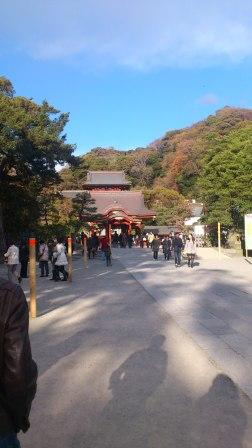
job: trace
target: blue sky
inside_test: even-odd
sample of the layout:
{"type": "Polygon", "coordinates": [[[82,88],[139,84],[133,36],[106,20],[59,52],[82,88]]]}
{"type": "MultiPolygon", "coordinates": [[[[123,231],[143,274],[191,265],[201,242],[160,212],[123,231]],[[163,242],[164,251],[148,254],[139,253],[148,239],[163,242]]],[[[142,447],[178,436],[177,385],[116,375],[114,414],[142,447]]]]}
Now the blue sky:
{"type": "Polygon", "coordinates": [[[113,146],[119,149],[128,149],[149,144],[168,130],[187,126],[226,105],[245,107],[252,107],[251,75],[252,61],[252,2],[245,0],[220,0],[178,0],[174,3],[166,0],[50,0],[1,0],[0,72],[12,80],[17,94],[31,97],[40,102],[45,99],[61,110],[70,113],[70,122],[67,127],[68,141],[77,144],[77,153],[81,154],[96,146],[113,146]]]}

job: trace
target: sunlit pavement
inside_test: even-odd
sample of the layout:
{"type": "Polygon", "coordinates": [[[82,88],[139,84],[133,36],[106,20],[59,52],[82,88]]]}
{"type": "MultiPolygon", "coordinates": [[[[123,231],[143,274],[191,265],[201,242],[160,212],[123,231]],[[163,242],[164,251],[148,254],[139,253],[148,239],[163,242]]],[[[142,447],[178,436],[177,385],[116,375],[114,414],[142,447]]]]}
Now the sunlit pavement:
{"type": "MultiPolygon", "coordinates": [[[[153,299],[153,289],[150,295],[137,280],[123,267],[122,262],[131,270],[138,271],[141,277],[145,273],[145,288],[151,287],[150,277],[154,281],[156,289],[164,291],[174,305],[183,299],[183,309],[192,310],[190,291],[198,292],[196,304],[200,305],[201,292],[204,288],[199,279],[205,282],[205,297],[210,308],[210,278],[208,261],[204,261],[192,272],[183,267],[180,271],[159,261],[154,264],[148,251],[127,250],[114,253],[113,267],[107,269],[102,260],[91,260],[89,268],[85,270],[81,259],[75,261],[73,283],[61,282],[56,284],[48,279],[38,279],[38,318],[31,321],[30,328],[33,354],[39,365],[39,378],[38,391],[32,410],[30,431],[21,437],[23,447],[28,448],[185,448],[241,448],[252,448],[252,403],[219,366],[209,360],[208,352],[201,349],[185,331],[170,317],[164,306],[153,299]],[[164,289],[165,281],[170,289],[164,289]]],[[[226,285],[228,273],[223,272],[222,287],[226,285]]],[[[221,293],[218,297],[222,306],[224,290],[220,288],[221,293]]],[[[28,292],[27,280],[22,287],[28,292]]]]}
{"type": "Polygon", "coordinates": [[[124,256],[120,256],[121,261],[128,270],[136,279],[176,321],[199,345],[206,353],[208,357],[215,361],[252,399],[252,265],[242,258],[232,258],[224,257],[219,260],[217,252],[212,249],[198,249],[199,255],[196,261],[196,266],[192,269],[187,267],[185,259],[181,268],[176,268],[173,260],[165,263],[162,252],[159,256],[159,261],[152,260],[152,254],[150,250],[133,249],[133,253],[126,249],[124,256]]]}

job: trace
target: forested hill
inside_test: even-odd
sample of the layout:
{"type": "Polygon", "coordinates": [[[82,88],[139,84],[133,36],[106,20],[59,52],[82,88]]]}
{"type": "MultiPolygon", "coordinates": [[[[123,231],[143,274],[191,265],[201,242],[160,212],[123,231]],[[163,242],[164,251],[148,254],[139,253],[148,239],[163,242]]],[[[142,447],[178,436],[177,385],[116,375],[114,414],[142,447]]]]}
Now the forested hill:
{"type": "Polygon", "coordinates": [[[158,153],[163,155],[161,164],[162,168],[160,175],[155,179],[155,183],[169,188],[173,188],[178,190],[185,195],[198,194],[197,182],[198,178],[207,162],[208,156],[220,142],[226,142],[229,136],[230,143],[237,138],[237,134],[242,133],[242,129],[246,128],[251,129],[252,117],[252,110],[248,109],[226,107],[217,111],[215,115],[211,115],[206,119],[197,123],[190,127],[175,131],[168,132],[163,138],[157,141],[152,144],[158,153]]]}
{"type": "MultiPolygon", "coordinates": [[[[118,151],[112,148],[96,148],[81,157],[79,167],[62,170],[63,188],[82,188],[87,170],[124,170],[134,187],[163,187],[175,189],[187,197],[193,197],[205,199],[202,195],[203,187],[202,177],[212,176],[211,165],[219,177],[223,172],[227,176],[231,173],[239,172],[247,182],[251,180],[249,172],[251,168],[252,146],[252,110],[248,109],[225,107],[204,120],[186,128],[169,132],[162,138],[154,142],[145,148],[138,148],[128,151],[118,151]],[[217,154],[219,158],[218,165],[222,172],[213,167],[217,154]],[[241,174],[240,169],[246,170],[241,174]]],[[[214,175],[211,181],[215,182],[214,175]]]]}

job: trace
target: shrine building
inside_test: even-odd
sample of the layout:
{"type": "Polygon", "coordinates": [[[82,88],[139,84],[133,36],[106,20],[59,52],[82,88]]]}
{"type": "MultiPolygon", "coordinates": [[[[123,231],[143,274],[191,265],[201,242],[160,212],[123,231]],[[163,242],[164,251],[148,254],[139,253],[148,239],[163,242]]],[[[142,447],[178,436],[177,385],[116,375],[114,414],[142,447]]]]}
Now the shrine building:
{"type": "Polygon", "coordinates": [[[148,219],[154,219],[155,213],[147,208],[144,203],[143,192],[130,189],[131,183],[126,180],[124,171],[90,171],[87,175],[87,179],[82,190],[66,190],[62,192],[64,197],[72,199],[78,194],[88,191],[95,201],[94,205],[97,209],[96,213],[100,216],[98,223],[89,223],[91,228],[96,224],[106,229],[106,234],[110,237],[112,232],[117,231],[118,233],[122,232],[129,233],[134,232],[139,233],[143,221],[148,219]]]}

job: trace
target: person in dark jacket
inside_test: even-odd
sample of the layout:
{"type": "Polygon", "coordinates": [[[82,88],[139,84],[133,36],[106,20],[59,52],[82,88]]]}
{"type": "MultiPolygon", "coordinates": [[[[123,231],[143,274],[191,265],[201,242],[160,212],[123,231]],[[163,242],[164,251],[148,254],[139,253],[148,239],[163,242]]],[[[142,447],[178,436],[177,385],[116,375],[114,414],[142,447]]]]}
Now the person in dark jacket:
{"type": "Polygon", "coordinates": [[[23,240],[22,239],[19,249],[19,260],[21,264],[20,277],[23,278],[27,278],[28,276],[27,269],[28,271],[29,252],[27,241],[23,240]]]}
{"type": "Polygon", "coordinates": [[[158,260],[158,254],[160,246],[160,241],[157,235],[156,234],[151,244],[153,253],[153,258],[156,260],[158,260]]]}
{"type": "MultiPolygon", "coordinates": [[[[93,247],[93,240],[91,236],[87,238],[87,247],[88,257],[90,260],[91,256],[91,255],[93,247]]],[[[93,259],[95,255],[95,254],[93,250],[93,259]]]]}
{"type": "Polygon", "coordinates": [[[99,247],[99,239],[96,233],[94,233],[92,237],[92,246],[93,258],[96,255],[99,247]]]}
{"type": "Polygon", "coordinates": [[[117,232],[115,231],[113,235],[112,236],[112,241],[113,247],[117,247],[118,245],[119,240],[119,236],[117,232]]]}
{"type": "Polygon", "coordinates": [[[0,447],[16,448],[20,447],[17,437],[17,433],[21,431],[25,432],[30,428],[29,415],[32,401],[36,393],[37,367],[32,358],[28,330],[28,324],[29,320],[27,303],[22,289],[18,286],[11,283],[4,279],[0,279],[0,345],[1,349],[0,354],[0,447]]]}
{"type": "Polygon", "coordinates": [[[171,253],[172,241],[170,237],[166,236],[163,242],[163,251],[165,259],[169,261],[171,256],[171,253]]]}
{"type": "Polygon", "coordinates": [[[111,246],[108,241],[104,249],[104,250],[106,261],[106,265],[108,266],[112,266],[111,256],[112,256],[111,246]]]}
{"type": "Polygon", "coordinates": [[[181,265],[181,254],[183,247],[183,242],[181,238],[180,237],[179,233],[177,232],[173,240],[173,244],[174,256],[175,265],[176,267],[180,267],[181,265]]]}
{"type": "Polygon", "coordinates": [[[127,240],[129,249],[130,248],[132,248],[133,242],[133,236],[131,233],[127,235],[127,240]]]}

